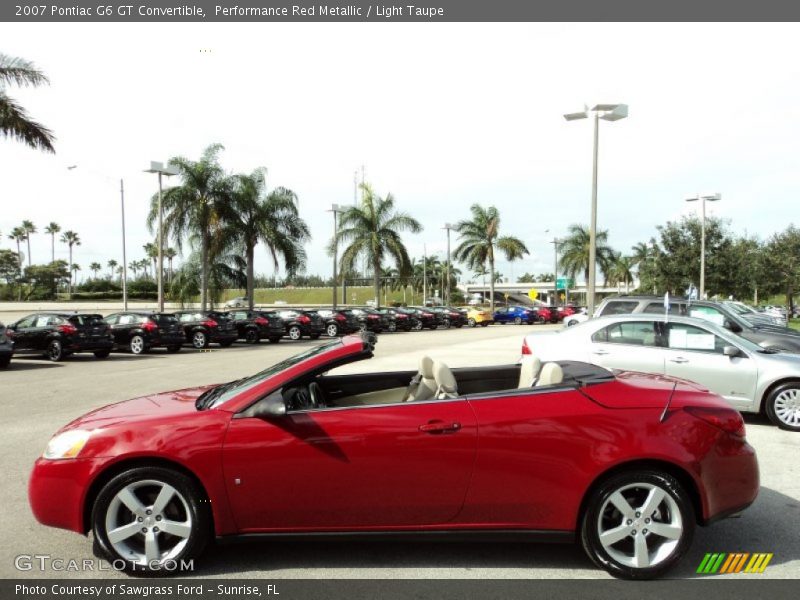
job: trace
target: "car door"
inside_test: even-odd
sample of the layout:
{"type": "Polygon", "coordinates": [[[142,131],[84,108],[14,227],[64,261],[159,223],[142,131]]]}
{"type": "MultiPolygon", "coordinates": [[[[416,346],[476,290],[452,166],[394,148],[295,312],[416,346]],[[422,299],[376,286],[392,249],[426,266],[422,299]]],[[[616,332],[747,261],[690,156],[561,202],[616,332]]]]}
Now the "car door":
{"type": "Polygon", "coordinates": [[[15,343],[15,350],[18,351],[32,348],[32,339],[31,332],[38,316],[32,315],[17,322],[11,330],[12,336],[11,336],[15,343]]]}
{"type": "Polygon", "coordinates": [[[463,504],[476,455],[476,424],[473,412],[463,397],[459,399],[298,411],[275,418],[232,418],[223,448],[223,467],[235,520],[242,533],[285,528],[344,530],[362,527],[381,528],[440,524],[455,519],[463,504]]]}
{"type": "Polygon", "coordinates": [[[64,323],[63,319],[55,315],[41,314],[36,316],[35,320],[30,326],[25,329],[25,338],[29,348],[37,350],[45,350],[57,326],[64,323]]]}
{"type": "Polygon", "coordinates": [[[654,321],[644,319],[635,321],[624,321],[613,323],[597,331],[592,335],[588,358],[590,362],[607,368],[636,371],[659,374],[664,374],[664,362],[663,349],[660,345],[659,329],[654,321]]]}
{"type": "Polygon", "coordinates": [[[666,374],[695,382],[724,397],[738,410],[753,410],[758,371],[754,360],[749,357],[747,352],[740,348],[741,356],[730,357],[723,354],[724,347],[735,345],[701,326],[678,323],[669,323],[666,328],[665,369],[666,374]]]}

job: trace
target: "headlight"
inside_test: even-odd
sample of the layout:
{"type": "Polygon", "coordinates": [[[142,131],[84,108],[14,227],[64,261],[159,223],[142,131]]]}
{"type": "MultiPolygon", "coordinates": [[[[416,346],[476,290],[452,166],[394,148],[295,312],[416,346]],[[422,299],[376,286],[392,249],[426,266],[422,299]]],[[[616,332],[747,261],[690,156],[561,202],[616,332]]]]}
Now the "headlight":
{"type": "Polygon", "coordinates": [[[51,439],[46,448],[43,455],[44,458],[53,460],[62,459],[75,459],[81,451],[91,435],[91,431],[81,430],[70,430],[57,435],[51,439]]]}

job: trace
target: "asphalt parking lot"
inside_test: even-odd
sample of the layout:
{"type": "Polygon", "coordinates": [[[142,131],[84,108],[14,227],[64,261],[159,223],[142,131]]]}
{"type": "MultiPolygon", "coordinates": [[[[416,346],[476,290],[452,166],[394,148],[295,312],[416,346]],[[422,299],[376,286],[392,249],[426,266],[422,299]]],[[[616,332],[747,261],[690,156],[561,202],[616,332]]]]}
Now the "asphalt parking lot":
{"type": "MultiPolygon", "coordinates": [[[[263,368],[322,340],[248,346],[238,344],[229,349],[200,352],[186,348],[175,356],[159,351],[140,356],[116,353],[102,362],[89,355],[78,355],[58,364],[26,357],[15,357],[9,369],[0,373],[0,394],[3,410],[3,434],[0,439],[0,470],[6,478],[0,493],[6,516],[0,543],[0,578],[59,577],[66,573],[52,570],[18,571],[14,559],[20,555],[42,555],[76,561],[92,558],[91,541],[76,534],[41,526],[31,517],[25,490],[30,467],[53,433],[68,421],[91,409],[139,395],[235,379],[263,368]]],[[[540,578],[556,579],[610,577],[590,563],[578,546],[527,544],[382,542],[259,542],[213,548],[206,553],[193,576],[229,578],[257,577],[286,578],[540,578]]],[[[741,516],[698,530],[690,553],[670,575],[679,578],[699,577],[695,571],[706,552],[771,552],[775,555],[764,574],[722,577],[800,578],[800,469],[797,458],[800,447],[800,434],[781,431],[758,416],[746,417],[749,442],[759,451],[762,489],[756,503],[741,516]]],[[[350,371],[415,369],[418,357],[424,353],[447,362],[451,367],[510,363],[518,360],[522,336],[549,326],[506,326],[471,329],[387,334],[379,336],[375,359],[346,367],[350,371]]],[[[67,573],[67,577],[127,577],[113,571],[67,573]]]]}

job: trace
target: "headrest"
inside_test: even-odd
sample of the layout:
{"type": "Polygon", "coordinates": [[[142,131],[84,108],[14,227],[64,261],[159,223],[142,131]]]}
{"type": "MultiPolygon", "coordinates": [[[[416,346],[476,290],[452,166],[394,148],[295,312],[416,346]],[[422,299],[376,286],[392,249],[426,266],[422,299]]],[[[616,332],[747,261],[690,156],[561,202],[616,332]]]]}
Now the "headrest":
{"type": "Polygon", "coordinates": [[[428,356],[424,356],[420,358],[418,370],[422,377],[428,379],[434,379],[434,361],[428,356]]]}
{"type": "Polygon", "coordinates": [[[521,365],[519,387],[528,387],[532,386],[540,371],[542,366],[541,361],[538,357],[532,356],[524,356],[521,365]]]}
{"type": "Polygon", "coordinates": [[[536,385],[538,386],[553,385],[562,383],[563,379],[563,370],[559,364],[551,362],[543,364],[538,381],[536,385]]]}
{"type": "Polygon", "coordinates": [[[434,372],[434,379],[438,387],[446,391],[455,392],[457,388],[456,379],[447,365],[440,361],[436,361],[433,368],[434,372]]]}

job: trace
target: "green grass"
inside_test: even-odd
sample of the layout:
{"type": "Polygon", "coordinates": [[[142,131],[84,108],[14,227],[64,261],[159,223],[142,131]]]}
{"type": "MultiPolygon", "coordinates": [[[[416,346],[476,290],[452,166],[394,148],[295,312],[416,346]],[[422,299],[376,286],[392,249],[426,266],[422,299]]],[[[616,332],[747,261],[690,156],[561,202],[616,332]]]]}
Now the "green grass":
{"type": "Polygon", "coordinates": [[[800,331],[800,320],[798,319],[790,319],[788,323],[788,326],[793,329],[800,331]]]}
{"type": "MultiPolygon", "coordinates": [[[[281,288],[277,289],[256,289],[254,295],[255,304],[273,304],[277,301],[283,301],[290,305],[330,305],[332,301],[332,288],[281,288]]],[[[375,298],[373,288],[369,287],[348,287],[346,303],[363,305],[367,300],[375,298]]],[[[381,303],[403,302],[403,290],[393,291],[389,291],[385,301],[383,292],[381,296],[381,303]]],[[[245,290],[230,289],[223,292],[222,303],[232,298],[245,295],[245,290]]],[[[342,289],[337,287],[337,302],[342,303],[342,289]]],[[[412,296],[409,289],[406,295],[406,302],[412,305],[412,296]]],[[[413,302],[421,303],[421,294],[416,294],[413,298],[413,302]]]]}

